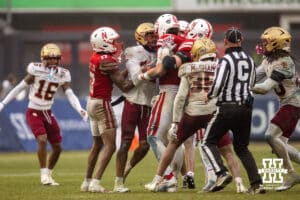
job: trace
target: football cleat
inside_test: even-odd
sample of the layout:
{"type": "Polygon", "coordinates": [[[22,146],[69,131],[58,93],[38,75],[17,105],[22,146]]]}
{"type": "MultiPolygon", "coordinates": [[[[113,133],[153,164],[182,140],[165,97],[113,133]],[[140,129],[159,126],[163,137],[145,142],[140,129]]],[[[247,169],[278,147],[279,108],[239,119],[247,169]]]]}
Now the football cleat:
{"type": "Polygon", "coordinates": [[[125,193],[130,191],[129,188],[124,187],[124,184],[122,183],[120,183],[116,181],[115,182],[114,188],[113,192],[120,193],[125,193]]]}
{"type": "Polygon", "coordinates": [[[285,191],[293,187],[294,185],[299,184],[300,184],[300,175],[295,172],[289,172],[287,176],[285,182],[280,186],[275,189],[278,192],[285,191]]]}
{"type": "Polygon", "coordinates": [[[204,187],[203,185],[202,192],[209,192],[216,182],[217,181],[213,179],[209,179],[206,184],[204,187]]]}
{"type": "Polygon", "coordinates": [[[104,187],[99,184],[99,180],[92,180],[88,188],[89,193],[90,192],[97,193],[95,192],[100,193],[107,193],[108,191],[108,190],[104,188],[104,187]]]}
{"type": "Polygon", "coordinates": [[[189,175],[185,175],[183,179],[183,188],[194,189],[195,189],[195,186],[194,177],[189,175]]]}
{"type": "Polygon", "coordinates": [[[87,192],[91,181],[84,180],[81,185],[80,190],[80,191],[85,192],[87,192]]]}
{"type": "Polygon", "coordinates": [[[48,173],[42,173],[41,176],[41,183],[44,185],[51,185],[51,181],[48,173]]]}
{"type": "Polygon", "coordinates": [[[158,185],[157,190],[159,192],[176,192],[177,190],[177,178],[176,180],[175,176],[173,176],[168,180],[165,179],[158,185]]]}
{"type": "Polygon", "coordinates": [[[236,186],[236,190],[238,194],[241,193],[248,193],[248,189],[242,184],[244,183],[237,183],[236,186]]]}
{"type": "Polygon", "coordinates": [[[51,186],[59,186],[60,184],[55,181],[51,176],[52,175],[49,175],[50,183],[51,186]]]}
{"type": "Polygon", "coordinates": [[[248,191],[250,194],[262,194],[266,193],[266,189],[264,188],[262,184],[255,184],[251,186],[248,191]]]}
{"type": "Polygon", "coordinates": [[[227,186],[232,180],[232,176],[227,172],[224,173],[218,176],[215,184],[211,187],[210,192],[216,192],[221,190],[227,186]]]}
{"type": "Polygon", "coordinates": [[[158,187],[160,183],[163,179],[163,177],[159,176],[156,175],[152,181],[151,183],[145,184],[145,189],[149,190],[150,191],[156,192],[158,191],[158,187]]]}

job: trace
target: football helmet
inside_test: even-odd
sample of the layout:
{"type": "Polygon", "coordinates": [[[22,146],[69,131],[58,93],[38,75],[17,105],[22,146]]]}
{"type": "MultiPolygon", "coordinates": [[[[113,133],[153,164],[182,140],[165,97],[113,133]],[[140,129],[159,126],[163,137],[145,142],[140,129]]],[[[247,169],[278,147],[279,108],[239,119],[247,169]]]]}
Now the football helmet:
{"type": "Polygon", "coordinates": [[[93,32],[90,37],[90,42],[94,51],[97,52],[114,53],[117,51],[117,47],[116,40],[120,37],[118,33],[112,28],[108,27],[100,27],[93,32]]]}
{"type": "Polygon", "coordinates": [[[42,48],[40,53],[41,59],[42,60],[49,58],[59,58],[60,60],[61,56],[61,51],[60,49],[56,44],[52,43],[47,43],[49,44],[45,44],[42,48]]]}
{"type": "Polygon", "coordinates": [[[195,39],[199,37],[204,37],[211,38],[213,34],[213,30],[212,26],[207,20],[199,18],[194,20],[190,23],[188,28],[189,30],[189,31],[186,36],[186,38],[191,39],[195,39]]]}
{"type": "Polygon", "coordinates": [[[138,43],[144,46],[148,46],[152,48],[156,46],[156,44],[157,38],[155,33],[154,24],[152,23],[141,23],[136,29],[135,34],[135,38],[138,43]]]}
{"type": "Polygon", "coordinates": [[[275,50],[277,50],[281,49],[289,52],[290,51],[291,41],[292,38],[289,32],[284,29],[280,27],[271,27],[269,28],[268,28],[263,32],[261,36],[262,44],[262,53],[267,54],[275,50]]]}
{"type": "Polygon", "coordinates": [[[204,37],[200,38],[198,38],[194,43],[191,50],[191,53],[193,61],[196,62],[202,60],[206,58],[216,58],[217,54],[216,53],[216,46],[214,42],[211,39],[204,37]]]}
{"type": "Polygon", "coordinates": [[[185,37],[187,32],[190,30],[188,28],[189,24],[187,21],[183,20],[180,20],[178,21],[179,25],[179,35],[183,37],[185,37]]]}
{"type": "Polygon", "coordinates": [[[160,16],[159,16],[156,21],[155,24],[155,31],[158,35],[160,37],[165,34],[167,33],[171,33],[170,32],[172,28],[172,33],[175,33],[177,34],[179,30],[179,24],[176,16],[171,14],[164,14],[160,16]],[[174,29],[174,32],[173,31],[174,29]]]}

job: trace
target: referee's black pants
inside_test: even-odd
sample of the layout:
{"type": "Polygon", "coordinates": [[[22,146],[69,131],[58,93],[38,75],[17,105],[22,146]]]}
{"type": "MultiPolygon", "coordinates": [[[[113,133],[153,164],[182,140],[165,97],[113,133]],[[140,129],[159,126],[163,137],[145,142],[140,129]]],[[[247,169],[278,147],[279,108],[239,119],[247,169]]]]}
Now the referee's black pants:
{"type": "Polygon", "coordinates": [[[260,176],[258,172],[257,166],[252,154],[248,148],[250,136],[251,129],[252,113],[252,106],[240,105],[233,103],[229,103],[227,104],[223,103],[218,107],[217,111],[209,123],[205,132],[202,148],[204,152],[208,157],[217,175],[219,175],[227,171],[228,171],[224,165],[217,147],[219,141],[230,129],[233,134],[233,145],[235,151],[242,163],[247,172],[249,181],[251,185],[262,182],[260,176]]]}

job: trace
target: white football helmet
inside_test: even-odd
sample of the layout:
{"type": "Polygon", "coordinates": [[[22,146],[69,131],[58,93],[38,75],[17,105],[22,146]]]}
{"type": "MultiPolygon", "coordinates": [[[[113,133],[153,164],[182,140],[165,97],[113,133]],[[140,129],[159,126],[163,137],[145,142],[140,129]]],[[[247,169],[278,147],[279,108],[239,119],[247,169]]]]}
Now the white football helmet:
{"type": "Polygon", "coordinates": [[[191,39],[195,39],[199,37],[205,37],[210,39],[211,38],[213,34],[213,30],[212,26],[207,20],[199,18],[192,21],[189,25],[189,31],[186,36],[186,38],[191,39]]]}
{"type": "Polygon", "coordinates": [[[179,25],[179,32],[181,36],[185,37],[186,34],[189,30],[189,23],[187,21],[183,20],[180,20],[178,21],[179,25]]]}
{"type": "Polygon", "coordinates": [[[94,51],[99,52],[111,53],[115,53],[117,51],[117,47],[115,41],[120,37],[118,33],[113,29],[109,27],[100,27],[93,32],[90,37],[90,42],[94,51]]]}
{"type": "Polygon", "coordinates": [[[177,33],[179,30],[179,24],[176,16],[171,14],[164,14],[160,16],[159,16],[156,21],[155,24],[155,30],[159,37],[160,37],[168,32],[168,30],[173,29],[177,29],[177,33]]]}

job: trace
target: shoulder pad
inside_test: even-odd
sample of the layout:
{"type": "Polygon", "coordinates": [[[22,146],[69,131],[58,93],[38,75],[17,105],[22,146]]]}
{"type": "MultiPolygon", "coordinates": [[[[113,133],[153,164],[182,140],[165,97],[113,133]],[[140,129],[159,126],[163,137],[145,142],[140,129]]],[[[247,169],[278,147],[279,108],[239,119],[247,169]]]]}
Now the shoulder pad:
{"type": "Polygon", "coordinates": [[[31,74],[32,75],[36,75],[36,71],[43,66],[43,64],[39,62],[32,62],[28,64],[27,69],[27,73],[31,74]]]}
{"type": "Polygon", "coordinates": [[[279,59],[275,61],[274,60],[273,68],[274,70],[285,71],[289,71],[295,68],[295,65],[293,61],[290,57],[283,57],[279,59]]]}
{"type": "Polygon", "coordinates": [[[60,68],[60,76],[64,81],[65,82],[71,82],[71,75],[69,70],[65,68],[61,67],[60,68]]]}
{"type": "Polygon", "coordinates": [[[186,68],[189,64],[190,63],[186,63],[182,65],[181,65],[178,71],[178,77],[182,77],[182,76],[186,75],[186,68]]]}
{"type": "Polygon", "coordinates": [[[188,39],[186,40],[182,43],[181,44],[178,49],[178,51],[190,52],[194,43],[194,40],[188,39]]]}
{"type": "Polygon", "coordinates": [[[125,49],[124,54],[126,60],[131,59],[143,60],[143,53],[144,49],[143,47],[139,45],[140,46],[135,46],[129,47],[125,49]]]}

